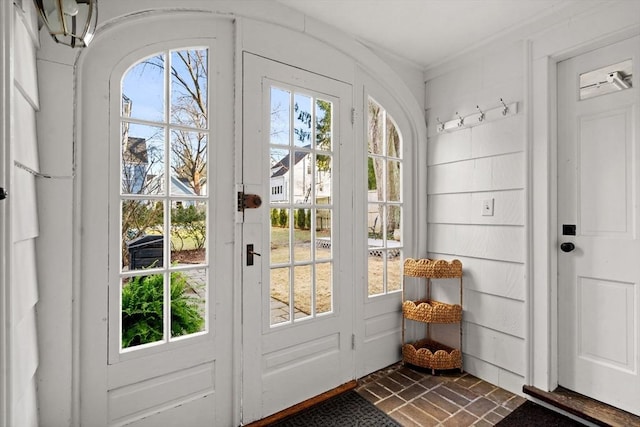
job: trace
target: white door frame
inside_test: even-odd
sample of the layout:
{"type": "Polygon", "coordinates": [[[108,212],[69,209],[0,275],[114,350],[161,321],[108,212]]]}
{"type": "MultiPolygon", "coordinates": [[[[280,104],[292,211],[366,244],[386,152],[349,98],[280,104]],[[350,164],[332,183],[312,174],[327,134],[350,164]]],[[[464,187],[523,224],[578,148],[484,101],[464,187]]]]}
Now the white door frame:
{"type": "Polygon", "coordinates": [[[616,42],[640,33],[640,2],[621,2],[606,8],[592,9],[577,17],[573,17],[570,25],[557,26],[539,36],[530,38],[526,50],[526,79],[528,86],[526,108],[528,112],[526,134],[528,142],[528,183],[529,193],[527,210],[528,224],[528,259],[527,334],[527,368],[524,383],[549,392],[558,386],[558,359],[557,336],[558,325],[557,306],[557,257],[558,253],[557,234],[557,102],[557,92],[556,83],[558,62],[584,52],[616,42]]]}
{"type": "MultiPolygon", "coordinates": [[[[9,325],[10,313],[10,293],[9,289],[10,279],[10,255],[9,246],[10,242],[9,217],[10,210],[8,207],[9,199],[0,202],[0,342],[0,402],[0,427],[8,426],[11,415],[10,391],[11,387],[9,351],[10,335],[9,325]]],[[[1,2],[0,7],[0,27],[2,31],[0,35],[0,85],[0,98],[2,105],[0,119],[0,170],[0,187],[7,189],[10,185],[10,140],[11,90],[13,83],[12,63],[13,41],[13,16],[14,6],[12,2],[1,2]]]]}

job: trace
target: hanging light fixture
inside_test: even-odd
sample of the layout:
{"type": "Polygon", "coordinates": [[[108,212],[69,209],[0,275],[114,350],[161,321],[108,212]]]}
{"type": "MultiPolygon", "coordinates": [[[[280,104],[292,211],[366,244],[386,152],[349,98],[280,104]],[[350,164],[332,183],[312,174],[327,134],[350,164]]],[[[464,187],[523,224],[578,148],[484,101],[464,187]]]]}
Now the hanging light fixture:
{"type": "Polygon", "coordinates": [[[73,47],[86,47],[91,40],[94,34],[97,22],[97,0],[33,0],[44,24],[55,41],[73,47]]]}

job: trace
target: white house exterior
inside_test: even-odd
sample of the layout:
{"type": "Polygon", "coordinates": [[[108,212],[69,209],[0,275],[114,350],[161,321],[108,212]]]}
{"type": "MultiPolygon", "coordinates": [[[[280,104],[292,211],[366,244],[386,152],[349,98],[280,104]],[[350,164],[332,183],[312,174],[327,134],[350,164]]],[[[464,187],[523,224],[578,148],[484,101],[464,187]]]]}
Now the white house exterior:
{"type": "MultiPolygon", "coordinates": [[[[272,1],[181,1],[179,7],[170,0],[102,1],[95,43],[81,52],[56,45],[38,25],[30,0],[0,3],[0,91],[4,108],[0,109],[0,186],[10,190],[0,209],[0,427],[145,424],[203,414],[221,425],[235,425],[267,415],[242,406],[245,399],[258,399],[245,374],[254,348],[241,337],[243,314],[248,315],[241,290],[260,289],[243,270],[245,236],[261,235],[249,212],[240,215],[235,208],[236,188],[268,192],[274,201],[287,198],[288,174],[274,170],[268,183],[243,180],[243,124],[243,58],[259,55],[351,86],[354,114],[345,111],[344,122],[355,116],[352,141],[360,141],[365,134],[366,96],[372,96],[391,111],[406,144],[405,210],[409,214],[402,224],[404,256],[458,258],[464,265],[464,367],[467,372],[517,394],[525,384],[552,391],[558,384],[558,318],[557,171],[556,65],[563,60],[640,34],[640,1],[575,2],[552,17],[503,34],[481,46],[426,69],[390,59],[390,55],[365,46],[343,32],[272,1]],[[106,117],[90,117],[90,111],[108,111],[108,74],[154,51],[143,48],[159,41],[144,39],[164,31],[168,48],[177,48],[175,38],[196,45],[210,42],[229,59],[221,74],[220,97],[230,102],[219,113],[227,145],[218,153],[227,165],[209,175],[207,194],[221,198],[211,205],[211,230],[217,238],[209,250],[223,261],[213,275],[228,285],[216,289],[221,319],[214,330],[225,343],[209,359],[196,352],[177,358],[165,355],[173,368],[154,379],[145,375],[153,363],[120,354],[107,361],[109,264],[109,218],[108,144],[103,144],[106,132],[88,132],[109,129],[106,117]],[[476,106],[499,106],[499,98],[518,104],[517,114],[457,132],[438,132],[436,122],[476,111],[476,106]],[[481,216],[482,203],[489,198],[496,204],[494,216],[481,216]],[[126,398],[146,386],[153,389],[148,400],[126,398]],[[36,178],[14,162],[58,178],[36,178]],[[93,85],[106,62],[111,61],[100,86],[93,85]],[[115,359],[132,363],[125,371],[117,371],[115,359]]],[[[346,225],[340,232],[358,243],[346,267],[354,293],[341,303],[353,309],[354,364],[349,374],[356,379],[399,360],[399,294],[390,294],[373,301],[366,297],[366,264],[367,190],[342,201],[352,201],[354,235],[346,225]]],[[[350,155],[352,170],[343,167],[343,184],[366,182],[366,152],[350,155]]],[[[294,165],[301,179],[307,179],[303,158],[294,165]]],[[[332,194],[331,187],[316,187],[317,195],[332,194]]],[[[277,355],[260,363],[279,367],[277,355]]],[[[272,345],[266,337],[259,345],[272,345]]],[[[292,197],[304,201],[304,193],[292,197]]]]}

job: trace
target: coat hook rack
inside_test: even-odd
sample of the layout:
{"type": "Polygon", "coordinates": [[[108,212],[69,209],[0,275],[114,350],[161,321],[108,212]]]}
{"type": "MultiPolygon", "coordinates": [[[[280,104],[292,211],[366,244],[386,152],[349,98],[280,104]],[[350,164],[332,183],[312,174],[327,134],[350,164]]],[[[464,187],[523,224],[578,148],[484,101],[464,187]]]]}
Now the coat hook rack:
{"type": "Polygon", "coordinates": [[[439,118],[436,119],[438,123],[437,130],[438,133],[447,132],[451,132],[472,127],[496,120],[512,116],[517,114],[518,103],[515,102],[508,104],[504,102],[503,98],[500,98],[501,105],[485,111],[480,108],[479,105],[476,105],[477,112],[466,116],[461,116],[458,111],[455,114],[455,118],[445,122],[441,122],[439,118]]]}

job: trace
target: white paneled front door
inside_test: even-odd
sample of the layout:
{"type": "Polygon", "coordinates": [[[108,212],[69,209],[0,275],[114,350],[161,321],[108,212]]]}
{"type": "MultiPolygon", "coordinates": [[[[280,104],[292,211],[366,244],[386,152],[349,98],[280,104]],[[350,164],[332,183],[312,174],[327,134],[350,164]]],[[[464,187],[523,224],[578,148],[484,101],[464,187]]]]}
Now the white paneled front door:
{"type": "Polygon", "coordinates": [[[262,200],[261,207],[244,210],[243,248],[243,422],[247,423],[270,415],[354,379],[353,322],[353,155],[351,111],[353,89],[347,84],[249,54],[245,54],[243,84],[243,180],[245,193],[258,194],[262,200]]]}
{"type": "Polygon", "coordinates": [[[640,414],[640,211],[640,133],[640,36],[563,61],[558,66],[558,239],[559,385],[636,414],[640,414]]]}

